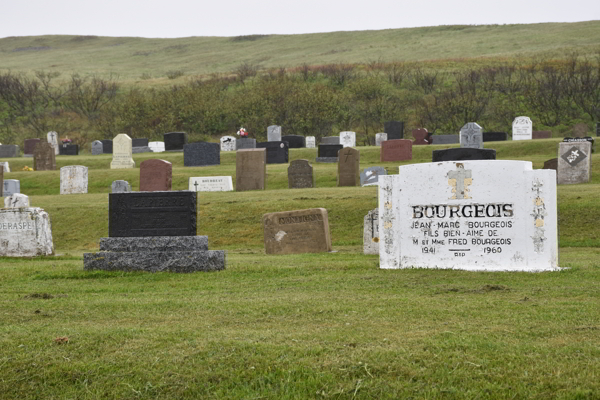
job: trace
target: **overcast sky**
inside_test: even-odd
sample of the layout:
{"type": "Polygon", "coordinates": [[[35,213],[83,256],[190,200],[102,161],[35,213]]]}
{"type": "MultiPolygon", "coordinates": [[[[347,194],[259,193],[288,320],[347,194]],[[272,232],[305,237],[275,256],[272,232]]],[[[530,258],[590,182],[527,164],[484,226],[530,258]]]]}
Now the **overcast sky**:
{"type": "Polygon", "coordinates": [[[237,0],[161,0],[0,0],[0,37],[54,34],[155,37],[166,38],[197,36],[232,36],[252,34],[284,34],[345,31],[462,24],[495,24],[557,22],[571,22],[600,20],[600,0],[387,0],[297,0],[289,1],[281,0],[247,1],[237,0]]]}

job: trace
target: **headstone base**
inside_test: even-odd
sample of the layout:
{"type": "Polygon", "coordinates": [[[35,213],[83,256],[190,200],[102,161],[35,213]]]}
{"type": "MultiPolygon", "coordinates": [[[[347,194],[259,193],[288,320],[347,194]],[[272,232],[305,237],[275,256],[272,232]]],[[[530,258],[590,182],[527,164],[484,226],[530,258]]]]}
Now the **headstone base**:
{"type": "Polygon", "coordinates": [[[147,146],[141,146],[139,147],[132,147],[132,154],[139,153],[153,152],[151,148],[147,146]]]}
{"type": "Polygon", "coordinates": [[[317,157],[316,160],[316,162],[327,163],[337,163],[338,161],[338,157],[317,157]]]}

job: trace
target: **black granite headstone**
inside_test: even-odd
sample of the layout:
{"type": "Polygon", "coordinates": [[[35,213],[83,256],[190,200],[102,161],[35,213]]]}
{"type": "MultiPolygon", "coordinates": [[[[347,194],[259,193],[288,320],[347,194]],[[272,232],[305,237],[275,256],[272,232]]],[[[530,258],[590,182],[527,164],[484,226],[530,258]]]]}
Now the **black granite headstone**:
{"type": "Polygon", "coordinates": [[[187,144],[187,133],[183,132],[169,132],[171,133],[166,133],[162,136],[164,137],[165,151],[179,151],[183,150],[185,144],[187,144]]]}
{"type": "Polygon", "coordinates": [[[384,123],[384,132],[387,133],[387,140],[403,139],[404,129],[404,121],[389,121],[384,123]]]}
{"type": "Polygon", "coordinates": [[[179,236],[196,236],[197,200],[196,192],[188,191],[166,191],[162,192],[109,193],[109,237],[115,237],[179,236]]]}
{"type": "Polygon", "coordinates": [[[270,142],[260,142],[256,144],[256,148],[266,148],[267,156],[267,164],[275,164],[288,163],[289,151],[289,146],[288,142],[282,141],[272,141],[270,142]]]}
{"type": "Polygon", "coordinates": [[[318,148],[318,157],[338,157],[338,154],[339,150],[343,149],[343,145],[320,144],[318,148]]]}
{"type": "Polygon", "coordinates": [[[496,160],[496,150],[492,149],[461,148],[450,148],[452,149],[436,150],[432,151],[432,162],[451,161],[487,160],[496,160]]]}
{"type": "Polygon", "coordinates": [[[220,165],[220,144],[216,143],[202,142],[197,142],[195,143],[185,144],[183,148],[184,156],[184,166],[199,166],[220,165]]]}
{"type": "Polygon", "coordinates": [[[485,132],[484,130],[483,135],[483,142],[505,141],[507,140],[508,136],[509,135],[505,132],[485,132]]]}
{"type": "Polygon", "coordinates": [[[149,140],[146,138],[132,138],[132,147],[145,147],[149,146],[149,140]]]}
{"type": "Polygon", "coordinates": [[[20,157],[20,150],[18,145],[0,145],[0,158],[20,157]]]}
{"type": "Polygon", "coordinates": [[[63,155],[74,156],[78,155],[79,149],[78,145],[70,144],[61,144],[63,145],[59,145],[59,155],[63,155]]]}
{"type": "Polygon", "coordinates": [[[288,142],[289,146],[289,148],[305,148],[306,146],[305,141],[305,137],[300,135],[287,135],[282,137],[282,141],[287,142],[288,142]]]}
{"type": "Polygon", "coordinates": [[[111,140],[101,140],[101,141],[103,145],[103,154],[112,154],[113,152],[113,141],[111,140]]]}
{"type": "Polygon", "coordinates": [[[567,137],[563,139],[563,142],[590,142],[591,144],[592,151],[594,154],[595,150],[595,140],[593,137],[587,136],[585,137],[567,137]]]}

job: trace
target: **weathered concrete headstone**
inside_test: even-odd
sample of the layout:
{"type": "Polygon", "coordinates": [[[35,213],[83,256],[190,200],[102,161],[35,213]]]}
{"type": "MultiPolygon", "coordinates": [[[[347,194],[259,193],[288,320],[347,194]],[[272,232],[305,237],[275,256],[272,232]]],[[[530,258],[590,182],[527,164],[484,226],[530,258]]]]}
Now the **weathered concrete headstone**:
{"type": "Polygon", "coordinates": [[[149,140],[146,138],[132,138],[132,147],[148,147],[149,145],[149,140]]]}
{"type": "Polygon", "coordinates": [[[342,131],[344,132],[340,132],[339,138],[340,142],[339,143],[343,145],[344,148],[349,147],[355,147],[356,145],[356,133],[352,131],[342,131]]]}
{"type": "Polygon", "coordinates": [[[466,148],[462,147],[460,148],[455,148],[439,150],[434,150],[432,153],[432,162],[450,161],[481,160],[496,160],[496,150],[492,149],[488,149],[466,148]]]}
{"type": "Polygon", "coordinates": [[[256,139],[250,138],[238,138],[236,142],[236,148],[237,150],[244,149],[252,149],[256,148],[256,139]]]}
{"type": "Polygon", "coordinates": [[[315,136],[307,136],[306,139],[306,148],[315,148],[316,146],[316,140],[315,136]]]}
{"type": "Polygon", "coordinates": [[[532,131],[532,139],[547,139],[552,138],[552,131],[532,131]]]}
{"type": "Polygon", "coordinates": [[[51,226],[49,215],[42,208],[31,207],[29,208],[10,208],[0,209],[0,256],[9,257],[32,257],[46,255],[50,255],[54,253],[51,226]]]}
{"type": "Polygon", "coordinates": [[[5,173],[10,172],[11,172],[10,169],[9,162],[1,162],[0,160],[0,166],[2,166],[5,173]]]}
{"type": "Polygon", "coordinates": [[[136,164],[132,158],[132,140],[128,135],[124,134],[118,134],[114,139],[111,150],[113,155],[113,158],[110,165],[111,169],[121,169],[134,168],[136,164]]]}
{"type": "Polygon", "coordinates": [[[258,149],[242,149],[237,151],[236,156],[236,191],[261,190],[266,189],[267,183],[266,175],[267,153],[266,148],[260,148],[258,149]]]}
{"type": "Polygon", "coordinates": [[[388,138],[387,133],[377,133],[375,139],[375,145],[377,146],[381,146],[381,143],[388,140],[388,138]]]}
{"type": "Polygon", "coordinates": [[[88,193],[88,167],[76,165],[78,166],[65,166],[60,169],[60,194],[71,194],[88,193]]]}
{"type": "Polygon", "coordinates": [[[19,193],[15,193],[10,196],[4,197],[4,208],[26,208],[30,207],[29,197],[23,194],[19,193]]]}
{"type": "Polygon", "coordinates": [[[331,251],[331,240],[329,227],[327,210],[323,208],[310,209],[282,212],[271,213],[263,215],[264,242],[266,254],[289,254],[310,253],[327,252],[331,251]]]}
{"type": "Polygon", "coordinates": [[[122,180],[117,180],[112,182],[111,187],[111,192],[114,193],[126,193],[131,192],[131,187],[128,181],[122,180]]]}
{"type": "Polygon", "coordinates": [[[54,148],[51,143],[39,142],[35,147],[33,155],[34,159],[34,163],[33,167],[35,171],[47,171],[56,170],[55,152],[54,148]]]}
{"type": "Polygon", "coordinates": [[[137,147],[132,147],[132,153],[135,154],[142,153],[146,153],[153,152],[151,148],[148,146],[139,146],[137,147]]]}
{"type": "Polygon", "coordinates": [[[299,160],[295,160],[291,162],[288,168],[288,186],[291,190],[291,188],[311,188],[315,187],[315,182],[312,165],[310,164],[308,160],[301,159],[299,160]]]}
{"type": "Polygon", "coordinates": [[[200,142],[185,144],[183,150],[184,156],[184,166],[188,167],[201,166],[220,165],[220,146],[218,143],[200,142]]]}
{"type": "Polygon", "coordinates": [[[508,134],[505,132],[482,132],[482,138],[483,142],[487,142],[506,141],[508,138],[508,134]]]}
{"type": "Polygon", "coordinates": [[[320,144],[330,144],[339,145],[340,143],[340,137],[338,136],[328,136],[330,137],[325,137],[321,138],[320,144]]]}
{"type": "MultiPolygon", "coordinates": [[[[378,185],[379,175],[387,175],[387,171],[382,167],[376,166],[374,167],[369,167],[364,169],[360,174],[360,182],[361,186],[369,186],[378,185]]],[[[400,139],[403,140],[405,139],[400,139]]]]}
{"type": "Polygon", "coordinates": [[[460,131],[460,148],[478,148],[480,149],[484,148],[483,141],[483,131],[482,127],[477,124],[473,122],[469,122],[462,127],[460,131]]]}
{"type": "Polygon", "coordinates": [[[189,189],[187,190],[198,192],[232,191],[233,189],[232,176],[210,176],[208,177],[190,177],[188,183],[189,181],[189,189]]]}
{"type": "Polygon", "coordinates": [[[298,135],[286,135],[281,137],[283,142],[288,142],[289,148],[305,148],[306,146],[306,140],[304,136],[298,135]]]}
{"type": "Polygon", "coordinates": [[[521,116],[517,117],[513,120],[512,127],[512,136],[513,140],[532,140],[532,122],[530,118],[526,116],[521,116]]]}
{"type": "Polygon", "coordinates": [[[558,184],[570,184],[587,183],[590,179],[591,157],[591,142],[563,142],[559,143],[558,158],[558,184]]]}
{"type": "Polygon", "coordinates": [[[358,150],[348,147],[347,147],[339,151],[338,156],[338,163],[337,186],[358,186],[360,183],[360,176],[359,169],[360,153],[358,150]]]}
{"type": "Polygon", "coordinates": [[[282,141],[281,136],[281,126],[276,125],[272,125],[267,127],[267,141],[269,142],[273,141],[278,142],[282,141]]]}
{"type": "Polygon", "coordinates": [[[236,138],[232,136],[224,136],[220,138],[220,151],[236,151],[237,147],[236,146],[236,138]]]}
{"type": "Polygon", "coordinates": [[[70,156],[77,156],[79,153],[79,146],[75,144],[61,144],[59,147],[59,155],[70,156]]]}
{"type": "Polygon", "coordinates": [[[103,154],[113,154],[113,140],[107,139],[103,140],[101,140],[103,148],[103,154]]]}
{"type": "Polygon", "coordinates": [[[384,123],[384,132],[387,133],[388,140],[392,140],[403,139],[404,131],[404,121],[389,121],[384,123]]]}
{"type": "Polygon", "coordinates": [[[531,161],[484,161],[444,162],[400,166],[399,175],[381,176],[379,189],[380,268],[439,268],[499,271],[541,271],[558,269],[556,178],[555,172],[548,170],[533,170],[531,161]]]}
{"type": "Polygon", "coordinates": [[[318,148],[318,155],[315,162],[330,163],[334,163],[338,162],[338,152],[343,149],[343,145],[339,144],[320,144],[318,148]]]}
{"type": "Polygon", "coordinates": [[[37,138],[33,138],[31,139],[26,139],[24,142],[24,156],[27,157],[33,157],[33,152],[37,144],[40,143],[41,139],[37,138]]]}
{"type": "Polygon", "coordinates": [[[6,158],[19,157],[20,155],[20,149],[18,145],[0,145],[0,158],[6,158]]]}
{"type": "Polygon", "coordinates": [[[363,254],[371,254],[375,255],[379,254],[379,211],[377,208],[368,212],[364,218],[363,241],[363,254]]]}
{"type": "Polygon", "coordinates": [[[430,145],[431,143],[432,142],[430,138],[432,134],[427,131],[428,130],[424,128],[420,128],[412,131],[412,134],[414,138],[413,145],[430,145]]]}
{"type": "Polygon", "coordinates": [[[55,154],[55,156],[60,154],[59,153],[59,149],[58,136],[57,132],[53,131],[47,133],[47,142],[51,144],[54,150],[55,154]]]}
{"type": "Polygon", "coordinates": [[[163,152],[165,151],[165,147],[164,142],[159,141],[155,141],[153,142],[149,142],[148,148],[149,146],[152,151],[153,152],[163,152]]]}
{"type": "Polygon", "coordinates": [[[429,138],[431,139],[431,144],[435,145],[444,144],[458,144],[460,141],[459,135],[433,135],[429,138]]]}
{"type": "Polygon", "coordinates": [[[588,127],[586,123],[579,123],[574,125],[572,129],[572,133],[574,137],[579,138],[587,136],[588,131],[588,127]]]}
{"type": "Polygon", "coordinates": [[[94,155],[99,155],[104,154],[103,149],[103,145],[101,141],[97,140],[95,141],[93,141],[91,145],[91,154],[94,155]]]}
{"type": "Polygon", "coordinates": [[[270,141],[268,142],[261,142],[256,144],[257,148],[265,148],[267,153],[267,164],[273,164],[288,163],[289,157],[289,150],[288,143],[283,141],[270,141]]]}
{"type": "Polygon", "coordinates": [[[140,183],[139,192],[170,191],[172,183],[172,163],[164,160],[155,159],[144,160],[140,165],[140,183]]]}
{"type": "Polygon", "coordinates": [[[16,193],[20,193],[20,182],[19,180],[11,179],[5,179],[4,178],[2,195],[6,197],[10,196],[16,193]]]}
{"type": "Polygon", "coordinates": [[[558,170],[558,158],[554,158],[544,162],[543,169],[552,169],[556,171],[558,170]]]}
{"type": "Polygon", "coordinates": [[[381,143],[380,160],[381,162],[396,161],[401,161],[412,160],[412,149],[413,141],[406,139],[397,139],[395,140],[388,140],[381,143]]]}
{"type": "Polygon", "coordinates": [[[183,132],[171,132],[163,134],[164,143],[165,147],[165,151],[183,151],[185,144],[187,144],[187,133],[183,132]]]}

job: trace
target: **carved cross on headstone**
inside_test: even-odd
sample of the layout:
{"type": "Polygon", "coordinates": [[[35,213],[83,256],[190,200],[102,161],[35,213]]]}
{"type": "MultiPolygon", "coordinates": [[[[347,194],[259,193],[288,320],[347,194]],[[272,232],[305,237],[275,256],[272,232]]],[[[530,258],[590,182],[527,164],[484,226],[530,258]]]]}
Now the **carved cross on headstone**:
{"type": "Polygon", "coordinates": [[[51,136],[53,143],[55,140],[56,133],[55,132],[51,132],[50,135],[51,136]]]}
{"type": "Polygon", "coordinates": [[[375,232],[375,222],[378,222],[378,217],[376,217],[376,213],[371,213],[369,216],[369,220],[371,224],[371,230],[372,238],[375,237],[376,237],[375,232]]]}
{"type": "Polygon", "coordinates": [[[448,172],[447,176],[449,179],[449,184],[453,187],[452,192],[455,194],[449,199],[469,199],[470,197],[468,194],[469,191],[468,186],[470,186],[472,182],[471,175],[471,170],[465,170],[461,163],[457,165],[457,170],[451,171],[448,172]]]}
{"type": "Polygon", "coordinates": [[[352,152],[349,148],[346,152],[346,154],[343,154],[346,156],[344,161],[347,162],[349,155],[350,157],[353,156],[352,152]]]}
{"type": "Polygon", "coordinates": [[[195,181],[194,186],[196,190],[197,193],[198,190],[198,183],[199,182],[195,181]]]}

